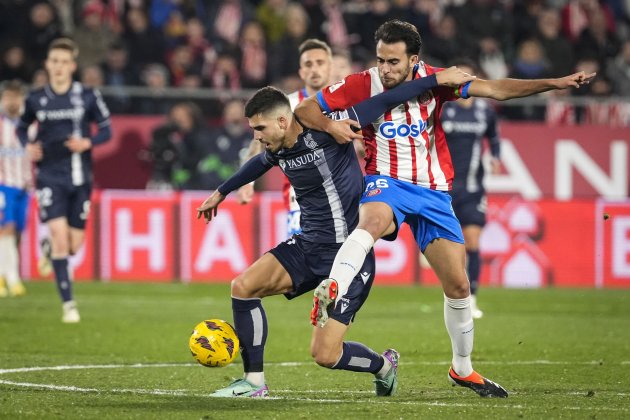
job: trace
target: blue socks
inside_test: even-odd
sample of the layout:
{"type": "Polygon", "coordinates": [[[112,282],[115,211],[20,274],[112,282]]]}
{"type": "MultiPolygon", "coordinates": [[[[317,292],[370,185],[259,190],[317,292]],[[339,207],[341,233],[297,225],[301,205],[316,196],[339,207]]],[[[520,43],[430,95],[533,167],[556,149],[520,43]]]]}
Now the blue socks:
{"type": "Polygon", "coordinates": [[[367,372],[375,374],[383,367],[384,361],[381,356],[363,344],[356,342],[344,342],[341,356],[337,362],[332,368],[357,372],[367,372]]]}
{"type": "Polygon", "coordinates": [[[240,342],[242,358],[245,372],[263,372],[264,349],[268,331],[266,315],[260,298],[244,299],[232,297],[232,305],[234,324],[235,329],[240,342]]]}
{"type": "Polygon", "coordinates": [[[476,295],[478,287],[480,271],[480,258],[479,251],[471,251],[467,250],[467,269],[470,286],[472,295],[476,295]]]}
{"type": "Polygon", "coordinates": [[[55,275],[56,284],[58,289],[59,294],[61,298],[63,303],[73,300],[72,290],[72,286],[69,273],[68,266],[68,258],[62,258],[60,259],[52,259],[52,263],[55,275]]]}

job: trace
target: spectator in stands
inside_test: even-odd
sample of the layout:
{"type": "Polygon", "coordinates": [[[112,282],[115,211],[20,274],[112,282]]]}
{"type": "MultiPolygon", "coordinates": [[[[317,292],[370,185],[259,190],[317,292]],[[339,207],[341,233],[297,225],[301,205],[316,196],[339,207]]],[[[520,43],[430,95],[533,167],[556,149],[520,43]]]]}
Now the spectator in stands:
{"type": "Polygon", "coordinates": [[[185,44],[189,46],[193,56],[193,60],[200,65],[202,73],[207,73],[210,68],[214,65],[217,55],[216,50],[209,40],[205,36],[205,29],[201,21],[197,18],[190,18],[186,24],[186,35],[185,44]]]}
{"type": "Polygon", "coordinates": [[[479,41],[479,47],[480,51],[478,57],[479,64],[483,72],[488,75],[489,79],[499,79],[507,77],[509,69],[503,53],[497,40],[491,37],[487,37],[479,41]]]}
{"type": "Polygon", "coordinates": [[[41,68],[36,70],[33,74],[32,80],[31,83],[31,90],[33,90],[38,89],[43,87],[49,83],[48,75],[46,71],[41,68]]]}
{"type": "Polygon", "coordinates": [[[130,10],[127,16],[127,27],[123,35],[123,39],[128,49],[130,57],[132,57],[132,64],[141,69],[148,64],[153,63],[164,63],[164,42],[162,33],[160,31],[150,27],[145,12],[137,8],[130,10]]]}
{"type": "Polygon", "coordinates": [[[148,159],[153,165],[152,173],[148,182],[146,188],[152,190],[172,190],[175,188],[174,177],[175,172],[180,166],[181,152],[181,136],[179,136],[177,126],[170,120],[164,124],[155,128],[152,132],[152,138],[149,148],[148,159]]]}
{"type": "Polygon", "coordinates": [[[58,38],[62,35],[60,25],[58,21],[54,10],[50,4],[45,2],[41,2],[34,5],[30,10],[30,19],[25,30],[25,47],[36,66],[42,66],[48,51],[48,47],[52,40],[58,38]]]}
{"type": "Polygon", "coordinates": [[[556,9],[548,8],[540,12],[537,24],[537,38],[544,52],[549,64],[549,77],[559,77],[571,73],[574,67],[575,63],[572,44],[561,34],[561,18],[559,13],[556,9]]]}
{"type": "Polygon", "coordinates": [[[610,59],[608,64],[606,73],[612,84],[614,95],[630,96],[630,40],[626,40],[621,47],[620,52],[614,59],[610,59]]]}
{"type": "Polygon", "coordinates": [[[514,39],[514,44],[519,45],[524,41],[530,39],[536,35],[537,24],[544,9],[544,0],[525,0],[515,2],[512,14],[519,17],[513,20],[515,26],[513,27],[514,39]]]}
{"type": "Polygon", "coordinates": [[[497,0],[470,0],[456,10],[456,17],[458,25],[458,31],[466,36],[461,38],[463,47],[465,51],[478,51],[483,48],[481,44],[490,40],[498,45],[501,51],[505,56],[510,57],[513,52],[513,45],[512,28],[514,27],[512,16],[502,6],[497,0]]]}
{"type": "Polygon", "coordinates": [[[608,60],[616,56],[619,50],[620,43],[615,33],[608,28],[604,12],[600,9],[595,9],[590,13],[588,25],[582,32],[577,40],[575,45],[576,51],[580,57],[593,57],[597,59],[601,68],[604,68],[608,60]]]}
{"type": "MultiPolygon", "coordinates": [[[[299,69],[299,54],[298,49],[304,40],[308,38],[309,32],[309,19],[304,8],[299,3],[289,3],[286,10],[287,25],[285,34],[279,42],[273,46],[272,61],[270,68],[270,73],[276,80],[287,76],[296,74],[299,69]]],[[[241,73],[245,70],[243,67],[241,73]]],[[[261,85],[254,87],[263,87],[261,85]]]]}
{"type": "Polygon", "coordinates": [[[165,89],[169,84],[169,76],[168,69],[162,64],[154,63],[147,66],[142,73],[142,81],[145,86],[149,87],[150,92],[146,97],[138,98],[132,108],[140,114],[162,115],[167,114],[171,106],[171,100],[165,96],[165,89]]]}
{"type": "Polygon", "coordinates": [[[105,56],[110,45],[114,41],[115,36],[103,22],[104,7],[99,0],[92,0],[86,3],[82,11],[82,18],[80,24],[75,30],[73,37],[80,51],[79,62],[79,68],[100,64],[105,56]]]}
{"type": "Polygon", "coordinates": [[[31,63],[29,62],[25,52],[21,45],[17,44],[10,44],[2,53],[2,57],[0,63],[0,81],[5,80],[12,80],[16,79],[24,82],[28,82],[31,80],[33,73],[33,69],[31,63]]]}
{"type": "Polygon", "coordinates": [[[235,0],[218,0],[210,2],[206,11],[206,17],[204,23],[208,34],[211,41],[219,47],[237,47],[241,31],[244,25],[248,22],[254,20],[254,13],[250,5],[247,1],[235,0]]]}
{"type": "Polygon", "coordinates": [[[201,71],[202,63],[196,62],[190,46],[186,45],[178,45],[173,51],[168,60],[168,65],[171,76],[171,86],[180,87],[186,75],[195,73],[200,75],[201,71]]]}
{"type": "Polygon", "coordinates": [[[125,86],[136,86],[140,83],[129,63],[129,58],[128,53],[123,44],[119,42],[114,42],[109,47],[105,57],[105,61],[101,64],[105,85],[116,89],[106,97],[109,108],[112,113],[123,113],[130,110],[131,100],[126,90],[125,86]]]}
{"type": "Polygon", "coordinates": [[[517,55],[513,64],[512,69],[511,77],[521,79],[534,79],[547,78],[549,73],[549,67],[543,50],[539,42],[533,39],[530,39],[523,42],[519,45],[517,55]]]}
{"type": "Polygon", "coordinates": [[[341,80],[353,72],[352,63],[350,59],[350,54],[343,52],[335,52],[332,57],[332,63],[331,67],[330,82],[335,82],[341,80]]]}
{"type": "Polygon", "coordinates": [[[444,14],[435,28],[434,33],[426,36],[427,40],[424,44],[424,53],[427,57],[427,61],[444,67],[453,60],[453,57],[461,57],[462,53],[461,43],[457,37],[457,25],[454,17],[450,14],[444,14]]]}
{"type": "Polygon", "coordinates": [[[259,23],[252,21],[245,25],[241,36],[240,47],[240,61],[238,69],[243,87],[252,88],[256,88],[264,86],[269,83],[269,60],[267,50],[267,43],[263,29],[259,23]]]}
{"type": "Polygon", "coordinates": [[[81,69],[81,81],[86,87],[93,88],[101,88],[104,84],[104,78],[103,73],[101,69],[98,65],[91,65],[85,66],[81,69]]]}
{"type": "MultiPolygon", "coordinates": [[[[240,75],[238,67],[237,52],[228,50],[219,54],[219,55],[209,77],[209,80],[212,87],[219,89],[235,91],[241,88],[241,84],[240,75]]],[[[262,67],[267,64],[260,63],[259,66],[262,67]]],[[[263,72],[261,69],[261,75],[263,72]]]]}
{"type": "Polygon", "coordinates": [[[264,0],[258,7],[256,11],[256,17],[258,22],[262,25],[265,35],[265,37],[271,45],[276,44],[283,36],[286,30],[286,15],[287,0],[264,0]]]}
{"type": "Polygon", "coordinates": [[[210,190],[215,189],[235,172],[239,167],[241,155],[246,155],[253,134],[245,123],[243,101],[235,99],[227,102],[224,107],[223,117],[220,127],[211,131],[210,136],[204,143],[203,159],[199,161],[195,180],[189,184],[192,188],[210,190]]]}

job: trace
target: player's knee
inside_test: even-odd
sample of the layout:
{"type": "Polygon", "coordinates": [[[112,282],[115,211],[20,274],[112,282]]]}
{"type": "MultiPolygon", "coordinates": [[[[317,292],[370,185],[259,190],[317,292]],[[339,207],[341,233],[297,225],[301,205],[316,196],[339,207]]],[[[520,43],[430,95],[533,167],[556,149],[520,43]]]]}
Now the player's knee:
{"type": "Polygon", "coordinates": [[[239,297],[244,298],[246,297],[247,291],[245,285],[245,280],[243,275],[241,274],[231,281],[231,295],[235,297],[239,297]]]}
{"type": "Polygon", "coordinates": [[[464,278],[464,280],[452,283],[445,291],[447,296],[454,299],[461,299],[465,298],[470,295],[470,284],[468,280],[464,278]]]}
{"type": "Polygon", "coordinates": [[[320,366],[327,368],[332,368],[337,362],[340,356],[337,351],[314,344],[311,348],[311,354],[315,362],[320,366]]]}

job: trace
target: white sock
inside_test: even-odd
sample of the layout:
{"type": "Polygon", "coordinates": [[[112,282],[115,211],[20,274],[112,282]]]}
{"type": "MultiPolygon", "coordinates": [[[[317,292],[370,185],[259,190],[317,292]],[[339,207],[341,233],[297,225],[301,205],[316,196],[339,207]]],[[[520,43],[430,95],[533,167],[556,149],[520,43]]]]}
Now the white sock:
{"type": "Polygon", "coordinates": [[[339,291],[337,296],[337,300],[346,294],[353,279],[357,274],[361,268],[367,255],[373,246],[374,241],[370,233],[362,229],[355,229],[347,238],[337,253],[329,277],[337,281],[339,291]]]}
{"type": "Polygon", "coordinates": [[[4,254],[3,263],[2,261],[3,267],[0,273],[5,279],[9,287],[10,287],[20,282],[19,271],[19,260],[17,248],[14,237],[10,235],[4,235],[0,237],[0,253],[4,254]]]}
{"type": "Polygon", "coordinates": [[[386,357],[382,357],[384,362],[383,366],[382,367],[375,375],[376,377],[381,379],[384,378],[387,373],[388,373],[392,366],[390,362],[386,357]]]}
{"type": "Polygon", "coordinates": [[[245,378],[246,380],[254,385],[258,386],[262,386],[265,384],[264,373],[265,372],[247,372],[249,373],[245,373],[245,378]]]}
{"type": "Polygon", "coordinates": [[[445,296],[444,305],[444,313],[445,323],[451,340],[453,353],[452,366],[455,371],[459,376],[464,377],[470,375],[473,371],[472,364],[470,356],[473,350],[474,326],[470,304],[470,296],[463,299],[452,299],[445,296]]]}

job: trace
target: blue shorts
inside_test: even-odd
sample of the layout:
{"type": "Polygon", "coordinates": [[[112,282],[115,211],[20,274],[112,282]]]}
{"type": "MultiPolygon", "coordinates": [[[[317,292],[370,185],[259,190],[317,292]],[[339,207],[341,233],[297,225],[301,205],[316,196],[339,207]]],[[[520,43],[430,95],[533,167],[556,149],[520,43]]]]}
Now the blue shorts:
{"type": "Polygon", "coordinates": [[[451,191],[450,194],[452,198],[452,205],[456,216],[460,222],[461,226],[465,226],[474,225],[482,227],[485,225],[486,221],[487,200],[484,192],[482,191],[471,193],[465,191],[451,191]]]}
{"type": "Polygon", "coordinates": [[[27,191],[22,189],[1,185],[0,186],[0,227],[3,227],[9,224],[15,224],[16,230],[19,232],[23,231],[26,225],[27,213],[28,213],[29,195],[27,191]]]}
{"type": "Polygon", "coordinates": [[[442,238],[459,243],[464,243],[462,229],[453,211],[451,204],[451,198],[448,192],[433,190],[389,177],[380,175],[369,175],[365,177],[366,189],[361,199],[361,204],[372,202],[381,202],[386,204],[392,209],[396,226],[394,233],[383,238],[390,241],[395,240],[402,223],[407,223],[410,227],[420,249],[423,253],[429,243],[437,238],[442,238]]]}
{"type": "MultiPolygon", "coordinates": [[[[291,299],[313,290],[325,279],[329,277],[330,271],[337,252],[342,244],[323,244],[306,241],[298,234],[268,251],[276,258],[289,274],[293,283],[293,291],[284,295],[287,299],[291,299]]],[[[356,314],[368,297],[375,275],[375,257],[372,250],[367,256],[364,263],[356,277],[352,281],[347,293],[336,307],[330,317],[346,325],[353,321],[356,314]]]]}
{"type": "Polygon", "coordinates": [[[79,229],[84,229],[90,209],[91,184],[87,183],[79,186],[75,186],[62,183],[47,182],[37,179],[37,196],[40,219],[43,223],[56,218],[63,217],[67,219],[69,226],[79,229]]]}

